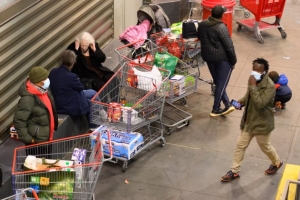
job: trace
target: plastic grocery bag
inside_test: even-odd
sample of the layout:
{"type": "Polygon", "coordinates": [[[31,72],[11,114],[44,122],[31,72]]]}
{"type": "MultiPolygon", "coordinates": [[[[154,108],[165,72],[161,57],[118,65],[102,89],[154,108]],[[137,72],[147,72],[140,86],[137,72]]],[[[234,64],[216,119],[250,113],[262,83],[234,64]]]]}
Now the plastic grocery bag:
{"type": "Polygon", "coordinates": [[[135,68],[133,68],[134,73],[137,77],[137,88],[140,89],[148,91],[154,90],[152,89],[157,88],[158,91],[162,80],[162,76],[160,72],[156,66],[155,65],[151,68],[153,69],[149,72],[147,72],[141,71],[135,68]]]}
{"type": "Polygon", "coordinates": [[[176,22],[178,23],[173,23],[171,26],[171,32],[177,35],[181,35],[182,33],[182,22],[176,22]]]}
{"type": "Polygon", "coordinates": [[[181,50],[177,42],[175,41],[173,41],[168,47],[168,52],[173,55],[179,58],[180,58],[182,57],[181,50]]]}
{"type": "Polygon", "coordinates": [[[155,57],[154,64],[159,67],[163,68],[170,71],[171,73],[170,77],[172,77],[174,73],[178,60],[178,58],[166,52],[157,52],[155,55],[155,57]]]}

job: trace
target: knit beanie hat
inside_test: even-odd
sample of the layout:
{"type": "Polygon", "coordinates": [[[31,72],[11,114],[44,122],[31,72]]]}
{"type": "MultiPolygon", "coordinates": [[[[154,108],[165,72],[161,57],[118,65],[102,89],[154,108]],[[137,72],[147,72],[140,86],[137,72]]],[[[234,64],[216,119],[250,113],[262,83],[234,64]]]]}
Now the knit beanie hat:
{"type": "Polygon", "coordinates": [[[45,69],[41,67],[33,67],[29,73],[29,79],[31,83],[35,83],[34,84],[44,80],[48,78],[49,72],[45,69]]]}

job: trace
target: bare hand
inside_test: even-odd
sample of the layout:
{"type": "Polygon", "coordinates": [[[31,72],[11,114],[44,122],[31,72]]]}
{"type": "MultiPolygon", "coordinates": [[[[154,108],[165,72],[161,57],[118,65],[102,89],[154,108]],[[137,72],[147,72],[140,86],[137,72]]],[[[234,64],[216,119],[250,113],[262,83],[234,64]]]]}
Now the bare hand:
{"type": "Polygon", "coordinates": [[[31,144],[34,144],[35,142],[33,138],[31,141],[31,144]]]}
{"type": "Polygon", "coordinates": [[[96,49],[95,43],[91,43],[90,46],[90,47],[95,53],[96,49]]]}
{"type": "Polygon", "coordinates": [[[249,83],[249,85],[256,85],[256,80],[254,76],[252,75],[251,74],[248,81],[249,83]]]}
{"type": "Polygon", "coordinates": [[[79,40],[75,40],[75,49],[78,50],[80,45],[79,40]]]}

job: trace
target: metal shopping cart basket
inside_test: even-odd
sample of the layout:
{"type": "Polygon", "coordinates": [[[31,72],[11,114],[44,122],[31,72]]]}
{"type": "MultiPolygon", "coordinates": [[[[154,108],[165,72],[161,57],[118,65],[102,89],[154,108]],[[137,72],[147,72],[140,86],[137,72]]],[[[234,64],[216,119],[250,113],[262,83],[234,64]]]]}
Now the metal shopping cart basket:
{"type": "Polygon", "coordinates": [[[198,70],[198,78],[199,80],[198,85],[206,84],[210,84],[211,86],[211,93],[214,94],[215,88],[215,86],[212,80],[213,79],[206,79],[202,77],[201,76],[200,68],[206,65],[205,64],[205,63],[201,56],[201,44],[199,40],[195,38],[188,39],[178,38],[174,38],[171,36],[162,32],[154,34],[151,35],[151,41],[152,41],[156,44],[161,47],[167,46],[169,42],[173,42],[175,41],[179,46],[182,52],[182,55],[181,60],[189,65],[193,68],[197,68],[198,70]]]}
{"type": "Polygon", "coordinates": [[[37,195],[37,194],[34,189],[30,188],[25,188],[27,189],[21,189],[16,191],[16,194],[6,198],[2,199],[3,200],[28,200],[30,199],[39,200],[38,196],[37,195]],[[32,198],[27,197],[26,193],[28,192],[32,193],[32,198]]]}
{"type": "Polygon", "coordinates": [[[39,199],[90,199],[94,199],[94,191],[103,163],[104,162],[112,158],[110,136],[107,132],[110,158],[104,159],[100,133],[92,141],[91,134],[84,134],[77,136],[46,142],[38,144],[16,148],[14,152],[12,171],[12,178],[13,188],[17,196],[20,189],[23,193],[26,192],[26,196],[30,199],[33,197],[33,193],[21,189],[30,187],[36,191],[39,199]],[[82,163],[72,160],[72,156],[82,156],[80,159],[82,163]]]}
{"type": "Polygon", "coordinates": [[[163,110],[163,106],[165,102],[165,93],[166,83],[169,79],[170,72],[167,70],[159,68],[155,68],[158,73],[157,77],[148,74],[153,71],[154,67],[148,65],[126,62],[124,62],[122,66],[104,86],[100,90],[91,101],[92,102],[91,121],[92,123],[105,126],[112,130],[119,130],[127,132],[125,133],[137,132],[143,135],[144,144],[139,150],[139,151],[129,158],[126,158],[114,156],[116,162],[121,159],[123,162],[123,171],[127,170],[127,164],[130,159],[154,143],[160,141],[163,147],[165,144],[165,140],[163,136],[163,126],[161,120],[163,110]],[[161,126],[158,128],[152,125],[157,121],[161,126]],[[135,69],[141,74],[137,76],[135,69]]]}
{"type": "MultiPolygon", "coordinates": [[[[166,89],[166,97],[165,102],[172,103],[178,100],[181,100],[183,105],[185,105],[186,101],[185,97],[191,94],[196,92],[198,88],[198,79],[200,71],[197,70],[181,60],[178,60],[175,70],[175,74],[183,75],[185,82],[185,93],[178,93],[177,87],[180,83],[179,79],[178,81],[174,80],[168,81],[169,86],[166,89]]],[[[139,51],[131,47],[136,43],[136,42],[120,47],[115,50],[118,53],[120,62],[122,63],[130,61],[137,63],[146,63],[150,65],[154,65],[154,59],[156,54],[160,52],[167,52],[167,51],[149,40],[146,40],[143,46],[143,48],[139,48],[139,51]],[[133,55],[134,53],[134,57],[132,57],[133,55]]]]}
{"type": "MultiPolygon", "coordinates": [[[[184,111],[170,104],[178,100],[181,100],[181,102],[184,106],[186,103],[186,96],[196,92],[198,88],[198,83],[199,71],[195,68],[192,67],[179,59],[175,70],[175,74],[183,75],[184,79],[175,80],[172,77],[171,80],[167,80],[165,84],[166,86],[165,100],[167,103],[163,105],[162,122],[167,134],[170,134],[170,130],[175,127],[180,128],[189,124],[189,121],[192,116],[184,111]],[[184,83],[185,91],[184,93],[180,92],[180,88],[184,83]],[[169,108],[172,108],[172,116],[170,113],[169,108]],[[168,110],[168,112],[165,111],[168,110]]],[[[164,49],[155,44],[151,40],[146,40],[142,48],[137,50],[132,47],[135,43],[133,43],[117,48],[116,51],[118,53],[120,62],[122,63],[130,61],[134,63],[145,63],[153,65],[156,53],[161,52],[166,52],[164,49]]]]}
{"type": "Polygon", "coordinates": [[[261,31],[277,28],[280,32],[283,39],[284,39],[288,36],[287,35],[282,26],[280,22],[285,4],[286,0],[240,0],[240,4],[245,8],[251,12],[255,17],[255,19],[244,19],[237,22],[238,26],[236,31],[241,31],[242,27],[244,27],[250,30],[255,32],[256,37],[259,43],[264,43],[264,39],[261,35],[261,31]],[[268,17],[273,17],[271,16],[275,16],[275,22],[271,24],[260,20],[263,18],[268,17]]]}

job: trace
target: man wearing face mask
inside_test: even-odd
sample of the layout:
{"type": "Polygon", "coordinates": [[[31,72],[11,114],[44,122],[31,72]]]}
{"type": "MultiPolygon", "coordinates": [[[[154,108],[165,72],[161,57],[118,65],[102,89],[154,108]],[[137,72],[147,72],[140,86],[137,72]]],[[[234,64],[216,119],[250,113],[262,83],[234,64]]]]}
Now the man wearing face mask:
{"type": "MultiPolygon", "coordinates": [[[[49,72],[45,69],[41,67],[33,67],[29,74],[29,78],[25,82],[20,85],[19,91],[20,99],[14,114],[14,118],[13,120],[15,128],[19,138],[25,145],[29,145],[53,140],[53,131],[57,129],[58,121],[56,110],[54,105],[54,101],[51,93],[48,89],[50,85],[50,81],[48,78],[49,72]]],[[[34,155],[42,153],[51,149],[44,149],[41,146],[40,149],[36,148],[28,152],[27,151],[27,155],[34,155]]]]}
{"type": "Polygon", "coordinates": [[[255,137],[258,144],[263,153],[267,155],[271,162],[271,164],[268,169],[263,173],[266,175],[274,175],[283,164],[274,148],[270,143],[270,139],[271,133],[274,129],[274,116],[272,111],[275,92],[274,84],[267,74],[269,69],[269,64],[264,58],[258,58],[253,61],[253,66],[251,74],[248,81],[248,88],[246,93],[243,98],[238,101],[244,106],[244,111],[240,126],[241,130],[236,146],[233,163],[229,172],[221,178],[221,182],[227,182],[240,177],[239,173],[241,169],[240,165],[244,157],[245,152],[252,139],[255,137]]]}

